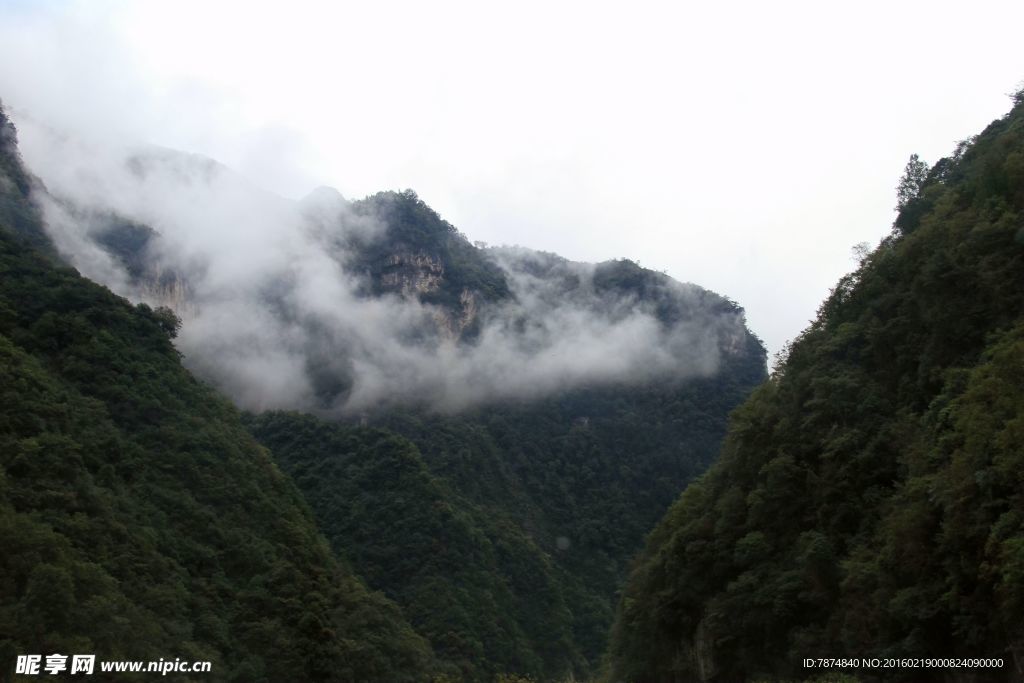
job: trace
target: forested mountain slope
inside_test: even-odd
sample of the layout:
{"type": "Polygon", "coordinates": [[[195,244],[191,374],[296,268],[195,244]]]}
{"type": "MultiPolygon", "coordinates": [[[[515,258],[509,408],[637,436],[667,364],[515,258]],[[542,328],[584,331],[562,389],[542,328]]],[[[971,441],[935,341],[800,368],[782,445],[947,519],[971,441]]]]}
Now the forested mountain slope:
{"type": "MultiPolygon", "coordinates": [[[[265,193],[210,159],[149,148],[112,163],[113,154],[82,155],[60,147],[49,158],[67,158],[69,168],[50,169],[46,191],[36,188],[48,229],[61,256],[132,300],[173,307],[183,322],[175,344],[188,368],[254,414],[246,423],[304,495],[339,564],[398,604],[395,646],[436,653],[436,673],[467,681],[490,681],[502,674],[528,675],[543,682],[590,676],[605,648],[618,588],[643,538],[685,484],[708,467],[724,435],[727,416],[766,375],[764,348],[746,326],[742,308],[725,297],[624,260],[589,265],[519,247],[485,248],[475,245],[412,192],[383,192],[352,202],[326,187],[297,202],[265,193]]],[[[161,324],[173,326],[173,316],[160,312],[161,324]]]]}
{"type": "Polygon", "coordinates": [[[17,150],[17,139],[16,130],[0,105],[0,225],[23,240],[45,251],[52,252],[53,247],[41,225],[41,215],[39,209],[30,199],[34,184],[32,176],[26,171],[17,150]]]}
{"type": "Polygon", "coordinates": [[[614,609],[614,597],[645,534],[667,508],[681,487],[704,471],[719,448],[729,411],[743,399],[765,372],[756,353],[741,363],[726,365],[713,378],[638,387],[619,386],[582,389],[541,400],[489,406],[450,416],[401,411],[381,416],[381,423],[416,443],[428,467],[462,497],[494,517],[514,520],[566,575],[562,590],[571,611],[574,642],[590,662],[596,662],[604,648],[614,609]]]}
{"type": "Polygon", "coordinates": [[[351,416],[399,407],[452,414],[483,405],[549,397],[564,391],[597,386],[645,386],[654,380],[708,378],[740,357],[760,358],[764,353],[745,325],[742,308],[724,297],[622,260],[589,265],[519,248],[486,249],[474,244],[411,191],[383,192],[353,202],[324,187],[297,202],[270,194],[210,159],[152,147],[123,151],[81,149],[72,138],[37,133],[34,154],[48,189],[44,205],[47,228],[63,257],[88,276],[132,300],[172,307],[184,321],[176,346],[183,352],[187,366],[248,410],[287,409],[351,416]]]}
{"type": "Polygon", "coordinates": [[[519,673],[540,680],[562,680],[587,667],[572,636],[572,614],[564,588],[569,579],[531,537],[498,510],[484,510],[454,493],[448,484],[428,469],[415,445],[380,429],[345,427],[295,413],[266,413],[252,418],[249,424],[260,441],[272,449],[283,470],[292,476],[309,501],[320,526],[338,553],[347,559],[372,587],[382,590],[400,605],[416,629],[428,639],[453,680],[489,681],[497,674],[519,673]]]}
{"type": "MultiPolygon", "coordinates": [[[[363,413],[362,419],[412,441],[354,432],[285,413],[256,417],[253,431],[296,479],[337,550],[371,585],[396,600],[442,658],[471,680],[486,680],[492,673],[513,672],[550,680],[591,674],[605,647],[616,592],[642,539],[684,484],[705,470],[719,447],[728,414],[765,376],[764,352],[757,338],[741,327],[723,343],[714,369],[705,376],[593,382],[588,385],[515,400],[488,400],[453,414],[393,398],[388,406],[363,413]],[[369,559],[384,553],[400,554],[400,563],[369,559]],[[436,544],[449,537],[462,539],[439,552],[436,544]],[[395,479],[384,476],[391,466],[407,474],[395,479]]],[[[454,290],[474,292],[477,330],[489,316],[487,305],[515,296],[549,298],[595,317],[623,315],[642,307],[665,329],[698,325],[719,343],[715,320],[740,315],[739,307],[716,294],[678,283],[624,260],[590,267],[524,249],[476,250],[410,193],[372,197],[404,215],[397,230],[388,222],[385,243],[393,256],[371,257],[360,247],[351,258],[359,264],[390,263],[391,285],[429,301],[449,289],[449,282],[482,282],[489,275],[508,285],[454,290]],[[533,290],[523,294],[525,277],[533,290]],[[461,261],[450,253],[461,249],[461,261]]],[[[544,303],[523,306],[523,325],[545,325],[544,303]]],[[[465,311],[443,296],[437,300],[449,321],[465,311]]],[[[688,364],[692,347],[679,350],[679,365],[688,364]]],[[[475,344],[470,326],[459,344],[475,344]]]]}
{"type": "Polygon", "coordinates": [[[185,371],[170,340],[178,325],[173,313],[130,304],[33,247],[46,241],[20,179],[27,177],[19,162],[11,128],[3,120],[0,166],[3,170],[0,237],[0,657],[7,681],[17,653],[95,653],[99,659],[211,660],[210,681],[317,681],[424,680],[434,663],[428,644],[413,632],[397,607],[367,587],[332,556],[298,491],[242,426],[236,409],[185,371]]]}
{"type": "MultiPolygon", "coordinates": [[[[728,413],[764,375],[763,354],[755,338],[747,337],[750,348],[728,357],[713,377],[633,386],[590,387],[535,400],[497,403],[451,415],[408,409],[393,409],[368,416],[375,429],[348,427],[293,413],[264,413],[249,420],[251,429],[305,494],[322,528],[338,552],[374,587],[399,603],[419,632],[429,639],[439,658],[468,680],[488,680],[493,673],[518,673],[546,680],[591,674],[605,646],[617,589],[646,529],[654,524],[682,485],[704,471],[719,446],[728,413]]],[[[629,266],[635,278],[647,272],[629,266]]]]}
{"type": "Polygon", "coordinates": [[[854,671],[867,680],[1021,680],[1024,675],[1024,368],[1024,94],[1010,113],[929,170],[912,163],[901,187],[901,211],[892,234],[832,291],[812,325],[796,340],[770,380],[734,413],[720,458],[705,476],[689,486],[651,535],[623,593],[610,650],[610,681],[730,681],[814,676],[801,665],[804,657],[1001,657],[1006,665],[996,673],[978,669],[854,671]]]}

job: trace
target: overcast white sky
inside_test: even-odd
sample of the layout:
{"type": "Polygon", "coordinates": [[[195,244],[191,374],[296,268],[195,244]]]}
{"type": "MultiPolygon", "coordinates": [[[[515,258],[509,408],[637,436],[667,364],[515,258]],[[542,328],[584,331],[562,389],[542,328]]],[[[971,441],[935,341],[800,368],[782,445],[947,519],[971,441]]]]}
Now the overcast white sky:
{"type": "Polygon", "coordinates": [[[300,197],[318,185],[332,185],[352,199],[383,189],[411,188],[473,240],[527,246],[590,262],[623,257],[732,297],[747,309],[750,326],[775,351],[805,326],[837,277],[852,268],[851,247],[860,241],[877,242],[891,227],[897,180],[912,151],[931,163],[1009,109],[1008,94],[1024,80],[1022,2],[774,2],[336,2],[149,2],[0,0],[0,96],[15,115],[115,142],[145,142],[206,154],[286,197],[300,197]]]}

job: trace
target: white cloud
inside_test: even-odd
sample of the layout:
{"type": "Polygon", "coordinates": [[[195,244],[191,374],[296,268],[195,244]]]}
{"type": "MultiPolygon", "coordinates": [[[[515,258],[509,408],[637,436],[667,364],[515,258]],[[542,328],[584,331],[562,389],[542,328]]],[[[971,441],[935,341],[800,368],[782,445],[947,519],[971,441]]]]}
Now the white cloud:
{"type": "Polygon", "coordinates": [[[751,326],[774,350],[800,330],[840,274],[851,267],[850,245],[883,236],[892,220],[893,188],[911,151],[933,161],[1007,109],[1006,95],[1024,75],[1017,28],[1024,23],[1021,3],[809,3],[554,3],[386,2],[362,3],[124,2],[14,3],[0,10],[0,94],[15,114],[117,140],[140,141],[206,154],[276,192],[293,197],[326,183],[355,198],[379,189],[411,187],[473,239],[522,244],[585,261],[624,257],[726,294],[746,306],[751,326]]]}
{"type": "MultiPolygon", "coordinates": [[[[223,166],[203,157],[150,147],[139,150],[100,147],[58,134],[29,121],[21,130],[21,146],[46,181],[48,194],[41,194],[54,243],[83,273],[131,299],[175,306],[184,321],[177,343],[188,364],[248,409],[293,408],[354,412],[395,404],[416,404],[450,412],[497,399],[536,397],[583,386],[712,375],[745,334],[741,315],[711,308],[698,288],[668,281],[646,285],[673,303],[659,319],[655,300],[639,300],[631,291],[597,286],[597,267],[520,249],[494,249],[487,254],[506,275],[513,298],[489,301],[466,290],[458,292],[462,308],[437,308],[408,295],[365,296],[365,258],[352,268],[353,246],[378,240],[389,210],[347,203],[340,195],[321,189],[300,203],[263,191],[223,166]],[[155,229],[159,235],[147,244],[146,273],[137,283],[93,241],[110,227],[110,215],[155,229]],[[465,324],[474,323],[476,336],[456,342],[465,324]]],[[[410,252],[405,273],[411,283],[417,275],[412,260],[430,257],[410,252]]]]}

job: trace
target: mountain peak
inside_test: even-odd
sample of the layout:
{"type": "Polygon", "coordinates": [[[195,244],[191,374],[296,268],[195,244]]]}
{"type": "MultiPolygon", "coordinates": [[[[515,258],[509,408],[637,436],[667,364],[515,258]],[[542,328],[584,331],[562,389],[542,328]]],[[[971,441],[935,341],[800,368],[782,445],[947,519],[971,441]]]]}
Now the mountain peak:
{"type": "Polygon", "coordinates": [[[344,196],[335,188],[330,186],[318,186],[311,191],[300,200],[300,204],[304,206],[319,206],[323,205],[332,206],[342,206],[348,203],[344,196]]]}

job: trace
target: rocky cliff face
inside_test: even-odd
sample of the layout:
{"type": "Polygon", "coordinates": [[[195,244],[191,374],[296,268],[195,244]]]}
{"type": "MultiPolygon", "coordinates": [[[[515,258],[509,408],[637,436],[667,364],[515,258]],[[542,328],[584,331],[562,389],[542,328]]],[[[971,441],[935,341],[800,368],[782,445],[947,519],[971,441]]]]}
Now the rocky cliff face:
{"type": "Polygon", "coordinates": [[[439,308],[435,310],[433,317],[443,338],[455,342],[462,340],[475,326],[478,321],[480,299],[479,294],[468,289],[464,289],[459,297],[458,307],[450,308],[439,308]]]}
{"type": "Polygon", "coordinates": [[[386,257],[386,269],[380,277],[380,286],[384,291],[400,293],[405,296],[412,297],[434,293],[440,289],[444,275],[444,265],[439,258],[430,256],[424,252],[413,253],[405,250],[401,250],[386,257]]]}
{"type": "MultiPolygon", "coordinates": [[[[409,299],[423,299],[439,293],[445,285],[445,266],[441,259],[423,251],[415,252],[401,249],[386,258],[387,269],[379,277],[379,287],[383,292],[396,294],[409,299]]],[[[483,299],[479,292],[463,287],[454,305],[444,306],[435,306],[432,316],[442,337],[450,341],[459,341],[467,331],[472,329],[477,321],[483,299]]]]}
{"type": "Polygon", "coordinates": [[[192,289],[185,277],[176,272],[166,271],[159,276],[141,279],[137,282],[140,298],[150,301],[151,305],[168,307],[183,319],[193,317],[197,314],[199,307],[192,289]]]}

